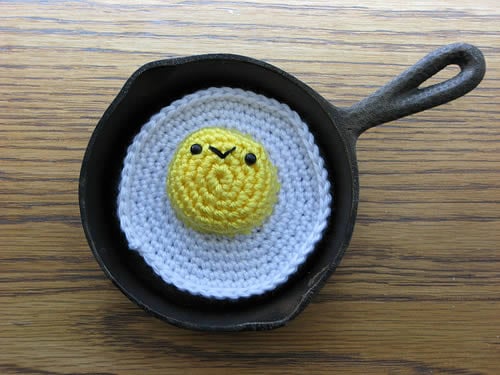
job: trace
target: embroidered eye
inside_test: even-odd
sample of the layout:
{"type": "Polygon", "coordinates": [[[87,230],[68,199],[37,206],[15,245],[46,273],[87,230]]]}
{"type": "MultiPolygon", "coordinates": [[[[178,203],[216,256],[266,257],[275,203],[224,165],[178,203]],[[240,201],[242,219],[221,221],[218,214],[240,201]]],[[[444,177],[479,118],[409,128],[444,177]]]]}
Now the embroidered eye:
{"type": "Polygon", "coordinates": [[[257,159],[256,155],[252,153],[247,153],[245,156],[245,161],[248,166],[252,165],[256,163],[257,159]]]}
{"type": "Polygon", "coordinates": [[[202,152],[202,146],[199,144],[193,144],[190,148],[190,153],[194,155],[199,154],[202,152]]]}

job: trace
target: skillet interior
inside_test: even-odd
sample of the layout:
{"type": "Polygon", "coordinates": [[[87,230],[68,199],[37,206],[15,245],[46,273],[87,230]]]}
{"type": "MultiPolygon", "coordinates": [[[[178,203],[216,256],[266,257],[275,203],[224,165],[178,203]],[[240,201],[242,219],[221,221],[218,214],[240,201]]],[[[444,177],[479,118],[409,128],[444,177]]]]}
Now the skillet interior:
{"type": "Polygon", "coordinates": [[[96,258],[105,272],[128,297],[148,311],[173,324],[193,329],[216,330],[268,329],[283,325],[305,307],[313,293],[319,289],[334,270],[350,240],[354,223],[358,192],[357,174],[353,142],[340,126],[341,119],[336,110],[310,88],[281,70],[259,61],[236,55],[203,55],[186,58],[160,61],[145,65],[132,76],[101,119],[92,136],[83,161],[80,179],[80,201],[82,221],[89,243],[96,258]],[[126,151],[133,138],[152,115],[175,100],[194,91],[214,86],[237,87],[265,95],[287,104],[301,116],[314,135],[332,182],[334,205],[327,229],[315,252],[294,276],[280,288],[261,296],[235,301],[220,301],[189,295],[163,283],[136,253],[129,250],[116,215],[117,188],[126,151]]]}

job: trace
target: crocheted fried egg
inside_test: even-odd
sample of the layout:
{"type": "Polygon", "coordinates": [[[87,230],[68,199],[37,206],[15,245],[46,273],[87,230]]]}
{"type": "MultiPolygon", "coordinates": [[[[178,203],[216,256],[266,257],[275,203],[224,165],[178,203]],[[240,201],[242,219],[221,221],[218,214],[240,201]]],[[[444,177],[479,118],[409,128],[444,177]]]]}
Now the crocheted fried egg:
{"type": "Polygon", "coordinates": [[[238,299],[262,294],[275,289],[287,281],[313,251],[327,224],[332,204],[328,175],[313,136],[298,114],[283,103],[249,91],[224,87],[201,90],[183,97],[164,108],[144,125],[129,146],[124,162],[118,194],[118,217],[130,249],[139,253],[158,276],[165,282],[191,294],[216,299],[238,299]]]}

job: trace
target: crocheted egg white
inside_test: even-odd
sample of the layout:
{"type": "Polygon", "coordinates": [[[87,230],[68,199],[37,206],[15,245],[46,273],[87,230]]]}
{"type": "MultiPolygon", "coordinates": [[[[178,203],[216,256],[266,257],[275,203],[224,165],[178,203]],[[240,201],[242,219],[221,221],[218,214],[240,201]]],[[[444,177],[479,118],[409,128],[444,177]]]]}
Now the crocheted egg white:
{"type": "Polygon", "coordinates": [[[118,217],[130,249],[137,251],[151,268],[167,283],[192,294],[217,299],[237,299],[265,293],[286,282],[311,253],[326,227],[332,201],[328,176],[312,134],[297,113],[284,104],[249,91],[225,87],[205,89],[186,96],[164,108],[143,126],[129,147],[124,162],[118,194],[118,217]],[[165,185],[168,167],[178,145],[189,134],[201,128],[215,126],[238,130],[250,135],[264,146],[277,169],[280,188],[278,200],[270,217],[250,234],[231,236],[204,234],[190,228],[177,218],[170,204],[165,185]]]}

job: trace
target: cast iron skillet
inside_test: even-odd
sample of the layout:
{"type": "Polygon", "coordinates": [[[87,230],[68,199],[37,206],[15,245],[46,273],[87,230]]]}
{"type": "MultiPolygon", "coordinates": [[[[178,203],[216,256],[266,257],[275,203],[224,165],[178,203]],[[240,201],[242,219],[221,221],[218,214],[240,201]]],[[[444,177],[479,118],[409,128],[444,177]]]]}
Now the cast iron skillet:
{"type": "Polygon", "coordinates": [[[224,54],[204,55],[157,61],[145,65],[134,73],[101,118],[91,138],[83,160],[80,177],[79,196],[82,223],[90,246],[98,262],[107,275],[129,298],[147,311],[172,324],[192,329],[229,331],[270,329],[282,326],[305,308],[313,294],[319,290],[338,265],[349,243],[354,225],[358,200],[358,175],[355,150],[356,141],[360,134],[371,127],[446,103],[467,93],[478,85],[485,73],[485,62],[482,54],[476,47],[466,44],[452,44],[434,51],[386,85],[367,98],[349,108],[336,108],[309,87],[292,76],[269,64],[243,56],[224,54]],[[125,154],[134,136],[152,115],[175,100],[195,91],[214,86],[229,86],[253,91],[287,104],[300,115],[309,126],[323,155],[332,185],[334,200],[331,217],[323,237],[310,258],[286,284],[271,293],[250,300],[222,301],[205,300],[201,297],[191,296],[161,282],[139,256],[129,250],[116,215],[117,188],[125,154]],[[420,89],[422,83],[450,64],[457,64],[461,70],[459,74],[444,82],[420,89]]]}

